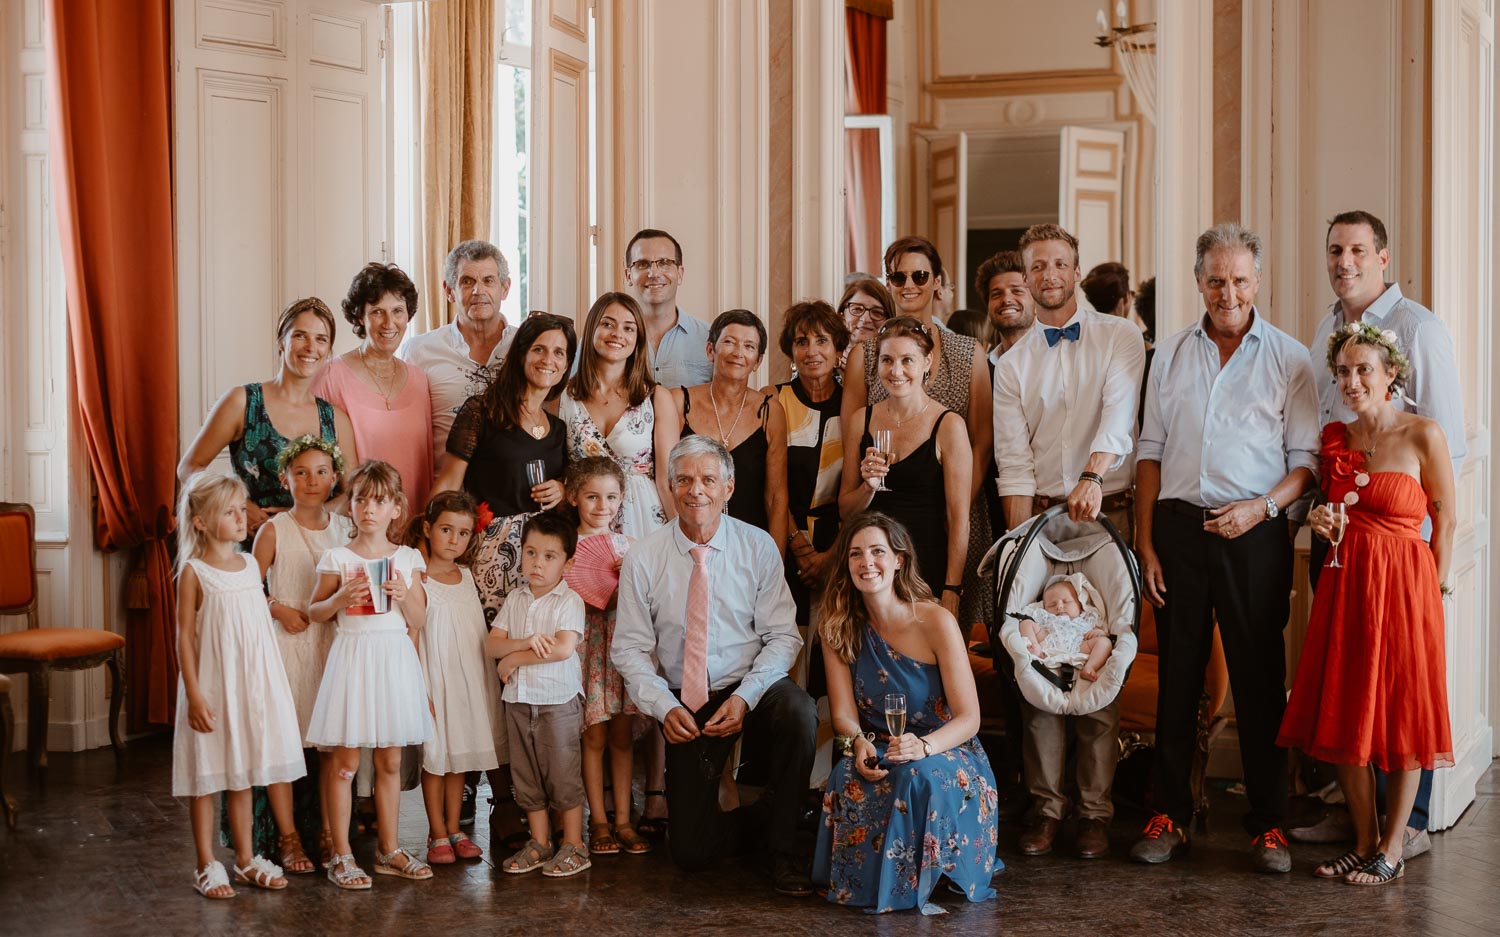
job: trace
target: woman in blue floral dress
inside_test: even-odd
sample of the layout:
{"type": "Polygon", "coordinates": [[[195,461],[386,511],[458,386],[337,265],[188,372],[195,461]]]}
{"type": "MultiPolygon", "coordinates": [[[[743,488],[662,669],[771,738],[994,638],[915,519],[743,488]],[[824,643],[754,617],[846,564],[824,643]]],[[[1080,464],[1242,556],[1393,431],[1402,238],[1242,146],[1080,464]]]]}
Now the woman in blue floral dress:
{"type": "Polygon", "coordinates": [[[980,709],[963,639],[955,618],[934,601],[930,588],[916,575],[910,537],[901,525],[885,515],[869,511],[846,524],[834,549],[845,565],[830,575],[820,628],[834,732],[852,739],[851,753],[836,762],[827,785],[813,871],[814,881],[826,884],[829,901],[880,912],[918,907],[925,913],[942,913],[928,899],[943,876],[972,902],[992,898],[991,876],[1003,867],[997,856],[996,781],[976,736],[980,709]],[[906,703],[906,730],[893,739],[886,730],[886,696],[903,693],[906,703]]]}

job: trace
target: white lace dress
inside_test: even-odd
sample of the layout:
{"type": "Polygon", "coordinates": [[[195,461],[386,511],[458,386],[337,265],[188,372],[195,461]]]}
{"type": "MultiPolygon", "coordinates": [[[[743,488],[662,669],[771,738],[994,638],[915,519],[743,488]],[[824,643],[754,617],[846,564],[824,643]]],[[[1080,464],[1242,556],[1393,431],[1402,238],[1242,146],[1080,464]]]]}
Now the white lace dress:
{"type": "MultiPolygon", "coordinates": [[[[308,529],[299,524],[288,511],[274,515],[269,522],[276,532],[276,557],[266,574],[270,595],[280,604],[306,613],[318,581],[317,563],[325,552],[350,543],[352,526],[348,517],[330,513],[328,526],[321,530],[308,529]]],[[[278,623],[273,627],[295,703],[300,731],[305,741],[336,625],[331,622],[313,622],[299,634],[290,634],[278,623]]]]}
{"type": "Polygon", "coordinates": [[[654,410],[651,396],[625,411],[606,437],[595,424],[586,407],[564,391],[560,399],[559,416],[566,426],[569,462],[596,456],[608,456],[616,462],[625,474],[626,481],[620,512],[615,521],[615,531],[638,540],[667,522],[655,480],[654,441],[654,410]]]}
{"type": "Polygon", "coordinates": [[[1088,655],[1081,650],[1084,637],[1090,630],[1101,627],[1099,615],[1092,610],[1086,610],[1077,617],[1067,618],[1050,613],[1039,605],[1026,607],[1024,615],[1034,621],[1038,628],[1047,631],[1040,642],[1041,656],[1048,665],[1070,664],[1078,666],[1086,662],[1088,655]]]}
{"type": "Polygon", "coordinates": [[[434,732],[423,748],[422,768],[432,774],[448,774],[495,769],[498,765],[493,723],[498,716],[499,686],[492,661],[483,652],[487,629],[475,582],[469,570],[460,568],[461,582],[451,585],[429,577],[424,584],[427,594],[427,622],[420,634],[421,658],[429,695],[435,711],[434,732]]]}
{"type": "MultiPolygon", "coordinates": [[[[381,748],[423,744],[431,737],[433,729],[421,664],[402,613],[395,608],[382,614],[351,615],[346,611],[339,612],[338,625],[315,703],[308,734],[309,743],[322,747],[381,748]]],[[[415,572],[425,569],[425,562],[415,549],[401,545],[390,556],[393,566],[409,584],[415,572]]],[[[322,556],[316,571],[341,575],[345,564],[365,560],[347,547],[337,547],[322,556]]]]}
{"type": "Polygon", "coordinates": [[[234,572],[218,569],[198,560],[188,560],[201,586],[201,603],[197,618],[197,686],[214,718],[212,732],[199,732],[191,728],[185,686],[179,677],[173,756],[172,793],[174,797],[193,797],[293,781],[306,773],[295,706],[279,653],[256,561],[243,554],[244,567],[234,572]]]}

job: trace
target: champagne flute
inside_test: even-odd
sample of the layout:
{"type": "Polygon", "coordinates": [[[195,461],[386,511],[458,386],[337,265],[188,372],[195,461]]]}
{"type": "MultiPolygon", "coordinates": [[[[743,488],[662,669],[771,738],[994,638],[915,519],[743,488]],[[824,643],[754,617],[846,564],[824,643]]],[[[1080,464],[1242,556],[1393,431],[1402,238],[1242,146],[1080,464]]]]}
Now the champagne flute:
{"type": "Polygon", "coordinates": [[[1326,565],[1330,568],[1342,568],[1342,564],[1338,560],[1338,548],[1343,538],[1347,524],[1347,506],[1342,502],[1335,502],[1328,505],[1332,515],[1332,528],[1330,532],[1330,540],[1333,546],[1331,561],[1326,565]]]}
{"type": "Polygon", "coordinates": [[[906,698],[904,694],[894,693],[885,695],[885,717],[887,729],[892,740],[904,734],[906,726],[906,698]]]}
{"type": "MultiPolygon", "coordinates": [[[[872,442],[878,456],[889,466],[893,460],[892,443],[892,430],[873,430],[872,435],[872,442]]],[[[876,479],[877,483],[874,490],[878,492],[890,490],[885,483],[885,476],[881,476],[876,479]]],[[[904,696],[903,698],[903,713],[904,711],[904,696]]]]}

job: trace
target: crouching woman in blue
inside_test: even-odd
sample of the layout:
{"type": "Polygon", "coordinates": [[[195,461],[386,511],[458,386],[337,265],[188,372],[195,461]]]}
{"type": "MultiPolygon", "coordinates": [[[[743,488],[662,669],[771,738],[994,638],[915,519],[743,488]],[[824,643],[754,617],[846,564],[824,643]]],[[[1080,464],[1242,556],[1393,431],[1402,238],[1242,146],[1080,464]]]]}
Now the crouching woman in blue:
{"type": "Polygon", "coordinates": [[[989,762],[976,737],[980,716],[976,690],[960,628],[918,575],[910,538],[903,526],[885,515],[868,511],[845,525],[833,553],[844,565],[830,569],[820,628],[834,731],[852,739],[851,754],[836,760],[823,799],[823,815],[814,862],[814,881],[827,884],[829,901],[880,912],[918,907],[926,913],[942,913],[928,899],[942,876],[974,902],[993,898],[990,877],[1004,865],[996,858],[997,828],[995,781],[989,762]],[[887,696],[905,696],[906,730],[892,739],[886,728],[887,696]]]}

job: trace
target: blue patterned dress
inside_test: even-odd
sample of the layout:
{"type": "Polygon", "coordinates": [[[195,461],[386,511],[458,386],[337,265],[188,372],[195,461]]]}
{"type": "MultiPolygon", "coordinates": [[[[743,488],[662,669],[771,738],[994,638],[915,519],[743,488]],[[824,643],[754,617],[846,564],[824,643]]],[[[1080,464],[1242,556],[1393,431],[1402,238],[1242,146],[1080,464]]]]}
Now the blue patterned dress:
{"type": "MultiPolygon", "coordinates": [[[[880,912],[918,907],[930,913],[929,896],[944,875],[972,901],[992,899],[991,876],[1004,866],[997,857],[997,796],[992,769],[976,737],[957,747],[913,762],[893,766],[880,782],[868,782],[855,771],[851,757],[836,761],[823,799],[823,816],[813,866],[814,881],[828,884],[827,900],[880,912]]],[[[852,668],[853,690],[863,730],[877,732],[876,750],[883,757],[888,741],[884,725],[884,697],[889,693],[904,693],[908,702],[908,731],[921,737],[950,720],[939,667],[909,658],[892,649],[873,628],[866,628],[861,650],[852,668]]]]}

